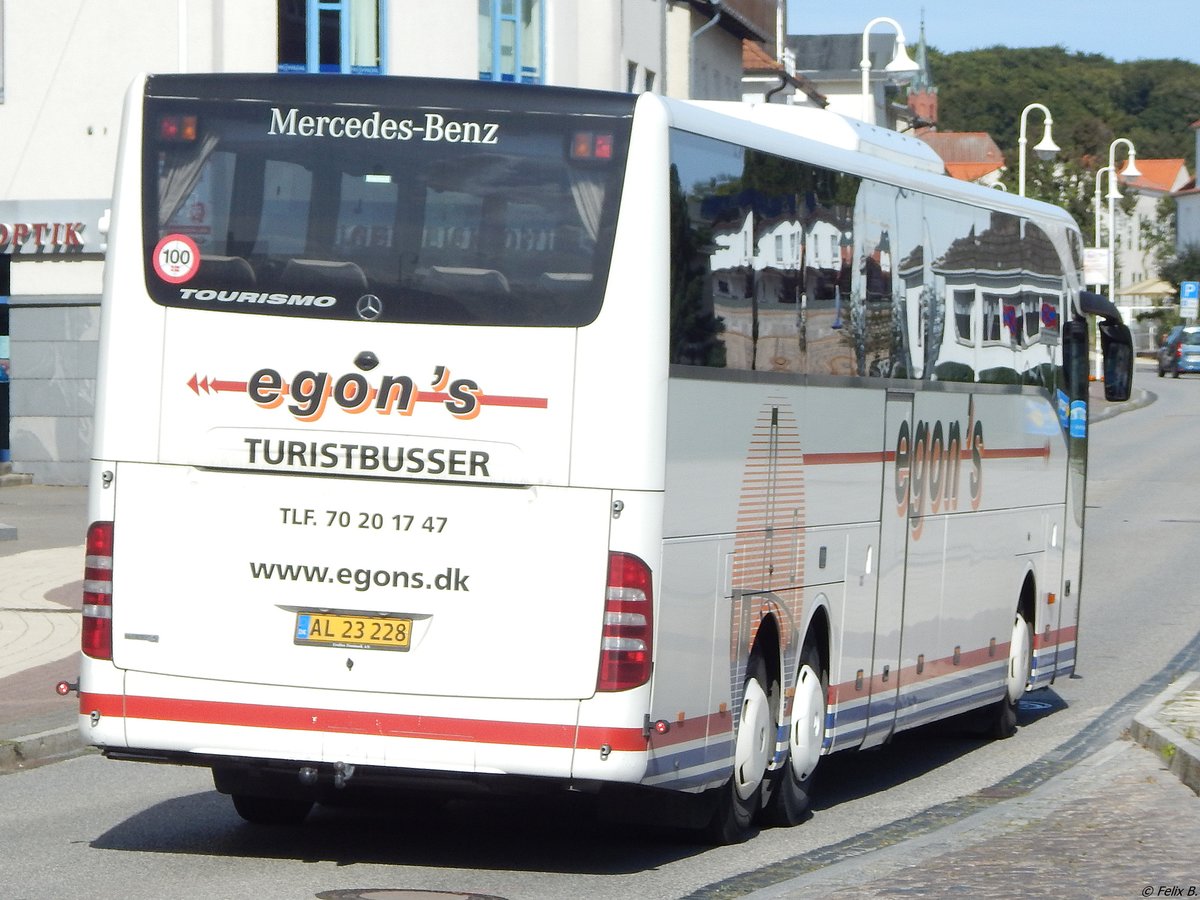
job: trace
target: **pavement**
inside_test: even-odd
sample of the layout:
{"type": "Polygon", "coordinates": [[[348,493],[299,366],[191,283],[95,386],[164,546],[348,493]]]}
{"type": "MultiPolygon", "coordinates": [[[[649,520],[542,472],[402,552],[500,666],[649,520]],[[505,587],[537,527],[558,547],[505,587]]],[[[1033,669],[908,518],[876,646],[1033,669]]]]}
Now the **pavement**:
{"type": "MultiPolygon", "coordinates": [[[[786,861],[729,885],[715,885],[692,896],[814,897],[1013,896],[1013,878],[1018,878],[1023,896],[1070,897],[1200,896],[1200,692],[1200,671],[1178,678],[1131,718],[1127,736],[1028,788],[980,794],[986,802],[961,806],[945,821],[913,838],[910,823],[897,823],[897,838],[878,834],[871,847],[786,861]]],[[[0,779],[17,776],[21,770],[92,751],[83,746],[77,728],[75,696],[58,696],[54,684],[77,679],[87,489],[7,482],[0,483],[0,779]]],[[[1153,401],[1153,395],[1139,390],[1129,405],[1104,404],[1100,386],[1094,384],[1092,420],[1097,421],[1153,401]]]]}

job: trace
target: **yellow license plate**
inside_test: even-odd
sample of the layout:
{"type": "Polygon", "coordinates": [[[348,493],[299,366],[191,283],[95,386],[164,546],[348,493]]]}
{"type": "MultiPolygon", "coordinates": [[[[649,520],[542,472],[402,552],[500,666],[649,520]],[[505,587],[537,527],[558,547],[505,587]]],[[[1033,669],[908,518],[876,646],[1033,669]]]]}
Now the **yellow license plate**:
{"type": "Polygon", "coordinates": [[[310,612],[299,612],[297,616],[293,642],[298,645],[315,645],[354,649],[378,649],[407,651],[410,646],[413,620],[408,618],[363,616],[310,612]]]}

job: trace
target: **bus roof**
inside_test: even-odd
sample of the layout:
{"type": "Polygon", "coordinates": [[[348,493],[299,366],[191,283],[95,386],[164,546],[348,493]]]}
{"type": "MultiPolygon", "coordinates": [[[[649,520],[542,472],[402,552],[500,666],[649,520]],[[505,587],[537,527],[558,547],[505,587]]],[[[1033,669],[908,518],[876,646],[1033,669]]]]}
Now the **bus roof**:
{"type": "Polygon", "coordinates": [[[373,105],[409,104],[424,107],[488,109],[626,117],[631,116],[637,97],[631,94],[562,87],[538,86],[469,80],[388,76],[348,77],[342,75],[201,73],[197,74],[158,74],[146,76],[146,95],[161,98],[190,98],[224,100],[257,100],[293,103],[339,103],[373,105]]]}
{"type": "Polygon", "coordinates": [[[707,101],[703,102],[685,101],[655,96],[665,107],[673,125],[684,130],[734,142],[919,191],[1043,221],[1055,221],[1077,230],[1077,223],[1065,210],[1053,205],[952,178],[933,149],[917,139],[839,115],[828,110],[780,105],[707,101]]]}

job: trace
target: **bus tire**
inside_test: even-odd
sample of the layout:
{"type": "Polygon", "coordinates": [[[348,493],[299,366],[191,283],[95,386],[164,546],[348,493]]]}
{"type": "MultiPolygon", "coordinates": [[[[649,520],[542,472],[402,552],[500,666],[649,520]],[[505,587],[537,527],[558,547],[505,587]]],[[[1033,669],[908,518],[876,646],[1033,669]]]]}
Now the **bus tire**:
{"type": "Polygon", "coordinates": [[[735,747],[733,772],[727,784],[715,790],[713,813],[705,833],[712,843],[720,845],[739,843],[748,837],[755,816],[760,809],[763,785],[776,741],[776,728],[767,691],[768,682],[765,663],[757,654],[752,654],[745,681],[735,747]]]}
{"type": "Polygon", "coordinates": [[[773,773],[774,784],[770,801],[764,811],[765,819],[770,825],[793,826],[803,821],[811,802],[816,772],[819,765],[827,715],[828,674],[814,645],[806,643],[801,655],[788,730],[788,757],[783,767],[773,773]]]}
{"type": "Polygon", "coordinates": [[[301,798],[266,797],[237,793],[230,795],[235,809],[242,819],[252,824],[277,826],[301,824],[310,812],[314,804],[312,800],[301,798]]]}
{"type": "Polygon", "coordinates": [[[999,739],[1011,737],[1016,733],[1018,702],[1023,695],[1032,670],[1032,628],[1019,610],[1015,616],[1010,644],[1010,649],[1005,682],[1005,696],[993,706],[991,728],[992,736],[999,739]]]}

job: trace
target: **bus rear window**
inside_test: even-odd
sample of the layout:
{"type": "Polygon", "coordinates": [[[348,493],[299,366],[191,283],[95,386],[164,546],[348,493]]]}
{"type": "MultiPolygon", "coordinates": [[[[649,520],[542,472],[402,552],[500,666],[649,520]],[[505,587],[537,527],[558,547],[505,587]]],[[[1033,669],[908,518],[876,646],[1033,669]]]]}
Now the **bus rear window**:
{"type": "Polygon", "coordinates": [[[623,172],[629,118],[485,110],[372,109],[357,105],[296,106],[258,101],[226,102],[147,98],[146,109],[144,228],[146,285],[153,300],[166,306],[307,317],[446,324],[580,326],[594,319],[602,303],[623,172]]]}

